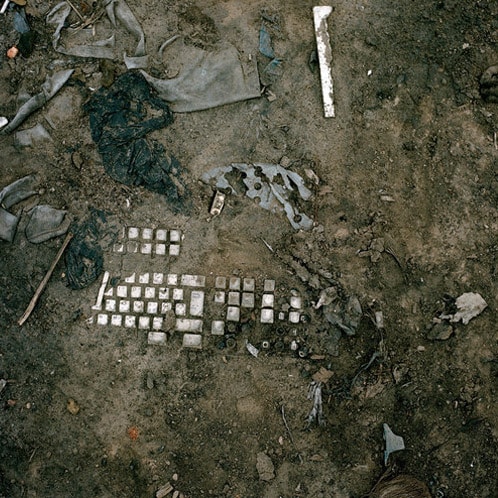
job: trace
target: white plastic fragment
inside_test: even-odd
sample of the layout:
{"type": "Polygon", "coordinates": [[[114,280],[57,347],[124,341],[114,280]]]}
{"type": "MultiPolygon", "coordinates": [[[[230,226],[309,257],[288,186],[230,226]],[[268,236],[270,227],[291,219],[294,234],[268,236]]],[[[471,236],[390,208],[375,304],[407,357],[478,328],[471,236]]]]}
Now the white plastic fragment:
{"type": "Polygon", "coordinates": [[[331,117],[335,117],[335,113],[333,97],[333,83],[331,73],[331,66],[332,56],[327,23],[326,19],[332,11],[332,7],[328,6],[315,6],[313,10],[314,23],[316,40],[321,82],[324,111],[325,118],[331,117]]]}
{"type": "Polygon", "coordinates": [[[107,285],[109,278],[110,275],[108,271],[105,271],[102,282],[101,286],[99,290],[96,302],[94,306],[92,306],[92,309],[98,311],[102,309],[102,305],[105,289],[107,285]]]}
{"type": "Polygon", "coordinates": [[[185,333],[183,337],[183,347],[187,347],[191,348],[200,349],[202,348],[202,337],[201,335],[185,333]]]}
{"type": "Polygon", "coordinates": [[[224,206],[225,200],[225,194],[219,191],[216,191],[216,193],[213,199],[212,204],[210,209],[210,213],[214,218],[214,216],[218,216],[221,212],[224,206]]]}
{"type": "Polygon", "coordinates": [[[4,379],[0,379],[0,393],[1,393],[7,384],[7,381],[4,379]]]}
{"type": "Polygon", "coordinates": [[[259,350],[254,346],[246,340],[246,348],[250,354],[257,358],[259,353],[259,350]]]}
{"type": "Polygon", "coordinates": [[[197,275],[191,275],[185,274],[181,276],[181,284],[182,286],[203,287],[205,286],[205,276],[197,275]]]}
{"type": "Polygon", "coordinates": [[[384,465],[387,465],[388,459],[390,454],[397,451],[404,450],[405,446],[404,441],[402,437],[394,434],[388,425],[389,424],[383,423],[384,435],[385,444],[384,461],[384,465]]]}
{"type": "Polygon", "coordinates": [[[307,399],[313,400],[313,404],[312,408],[307,417],[307,425],[310,426],[315,420],[319,426],[324,426],[326,422],[323,414],[322,391],[322,382],[312,381],[309,386],[308,390],[307,399]]]}
{"type": "Polygon", "coordinates": [[[7,118],[2,116],[1,118],[0,116],[0,129],[7,125],[8,124],[8,120],[7,118]]]}
{"type": "Polygon", "coordinates": [[[176,318],[176,330],[182,332],[198,332],[198,333],[202,332],[203,321],[200,319],[176,318]]]}
{"type": "Polygon", "coordinates": [[[315,306],[314,305],[315,309],[318,309],[323,306],[326,306],[332,303],[338,296],[338,295],[336,287],[329,287],[327,288],[322,290],[320,294],[319,299],[315,306]]]}
{"type": "Polygon", "coordinates": [[[223,335],[224,333],[224,322],[220,320],[215,320],[212,322],[211,333],[213,335],[223,335]]]}
{"type": "Polygon", "coordinates": [[[450,320],[453,323],[461,321],[464,325],[468,324],[471,319],[479,315],[488,305],[479,293],[470,293],[464,293],[456,299],[457,313],[454,314],[450,320]]]}
{"type": "Polygon", "coordinates": [[[148,344],[151,345],[162,345],[166,344],[167,338],[166,334],[163,332],[152,332],[152,331],[148,333],[148,344]]]}
{"type": "Polygon", "coordinates": [[[204,291],[192,291],[191,295],[190,310],[190,315],[195,316],[201,317],[203,315],[204,295],[204,291]]]}
{"type": "Polygon", "coordinates": [[[161,487],[156,493],[156,498],[164,498],[173,491],[173,487],[168,481],[168,483],[161,487]]]}
{"type": "Polygon", "coordinates": [[[9,4],[10,0],[5,0],[0,10],[0,14],[4,14],[6,11],[9,4]]]}

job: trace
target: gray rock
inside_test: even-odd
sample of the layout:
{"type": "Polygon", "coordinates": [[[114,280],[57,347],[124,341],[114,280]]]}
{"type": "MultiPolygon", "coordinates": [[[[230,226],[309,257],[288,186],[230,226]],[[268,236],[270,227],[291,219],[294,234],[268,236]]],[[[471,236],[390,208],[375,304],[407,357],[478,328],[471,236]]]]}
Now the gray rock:
{"type": "Polygon", "coordinates": [[[259,452],[257,455],[257,461],[256,465],[260,480],[265,481],[270,481],[275,478],[274,467],[273,462],[267,454],[263,452],[259,452]]]}

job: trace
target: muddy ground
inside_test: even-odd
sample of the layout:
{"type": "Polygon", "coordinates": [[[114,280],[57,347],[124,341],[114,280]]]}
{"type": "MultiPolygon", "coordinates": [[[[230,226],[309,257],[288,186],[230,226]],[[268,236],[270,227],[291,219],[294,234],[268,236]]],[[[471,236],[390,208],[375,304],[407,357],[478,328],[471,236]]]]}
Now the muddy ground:
{"type": "MultiPolygon", "coordinates": [[[[336,1],[329,20],[337,117],[324,119],[318,70],[309,61],[315,46],[311,1],[128,1],[145,33],[148,53],[155,54],[163,41],[180,32],[183,43],[214,51],[221,40],[234,44],[243,56],[256,58],[260,72],[270,61],[257,52],[262,13],[276,21],[270,35],[284,71],[262,97],[199,112],[175,114],[175,123],[152,134],[182,165],[184,179],[192,193],[192,212],[173,214],[167,199],[142,187],[123,186],[106,175],[82,105],[103,82],[126,71],[119,57],[108,66],[96,60],[62,56],[53,50],[45,15],[57,2],[28,0],[28,20],[38,35],[31,56],[0,60],[0,114],[12,119],[20,91],[34,94],[54,67],[77,69],[59,93],[21,126],[25,129],[42,122],[53,141],[21,148],[12,135],[1,137],[1,187],[33,172],[40,178],[38,195],[12,209],[15,213],[39,203],[67,210],[78,222],[94,207],[112,213],[123,226],[180,229],[184,235],[180,257],[156,262],[155,272],[206,275],[208,292],[216,275],[276,280],[278,300],[299,291],[304,303],[306,321],[296,325],[298,342],[309,350],[303,359],[291,349],[288,336],[279,350],[277,325],[262,328],[254,312],[234,329],[235,346],[211,336],[205,327],[202,350],[183,349],[180,334],[168,330],[166,346],[150,346],[145,330],[97,325],[94,305],[102,277],[81,291],[67,288],[65,260],[61,260],[29,320],[21,328],[16,324],[62,244],[63,236],[37,245],[26,241],[24,214],[13,243],[1,242],[0,377],[8,381],[0,396],[0,495],[6,497],[152,497],[167,481],[188,497],[360,497],[367,494],[387,468],[425,481],[433,497],[498,497],[497,463],[498,415],[496,397],[498,350],[496,325],[497,182],[497,104],[484,102],[478,90],[482,71],[497,62],[498,5],[490,1],[336,1]],[[281,164],[303,176],[314,197],[298,205],[315,220],[311,231],[294,231],[284,214],[267,212],[245,196],[228,195],[221,216],[208,219],[213,189],[199,181],[205,171],[234,162],[281,164]],[[323,287],[339,288],[341,297],[357,296],[364,312],[355,334],[337,340],[321,309],[313,309],[323,287]],[[458,323],[437,341],[430,327],[447,302],[465,292],[481,293],[489,307],[466,325],[458,323]],[[334,373],[323,386],[324,426],[305,424],[313,402],[306,398],[310,381],[321,366],[334,373]],[[383,423],[404,438],[406,449],[393,454],[384,466],[383,423]],[[255,462],[262,451],[273,461],[275,478],[261,481],[255,462]],[[259,347],[266,338],[272,345],[255,359],[243,346],[247,337],[259,347]],[[375,312],[383,312],[384,326],[375,323],[375,312]]],[[[117,279],[152,270],[150,258],[125,259],[106,252],[104,266],[117,279]]],[[[9,12],[0,18],[1,54],[18,41],[9,12]]],[[[173,43],[153,68],[156,74],[176,75],[173,43]]]]}

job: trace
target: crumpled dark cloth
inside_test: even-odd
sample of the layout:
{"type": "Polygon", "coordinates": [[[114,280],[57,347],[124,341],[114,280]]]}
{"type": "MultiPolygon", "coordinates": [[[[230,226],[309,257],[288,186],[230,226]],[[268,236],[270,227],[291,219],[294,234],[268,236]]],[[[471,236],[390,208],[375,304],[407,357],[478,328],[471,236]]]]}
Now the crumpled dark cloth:
{"type": "Polygon", "coordinates": [[[172,156],[167,154],[163,146],[158,142],[147,137],[150,132],[170,125],[173,121],[173,114],[167,104],[159,98],[140,73],[129,71],[118,78],[110,88],[100,88],[83,107],[89,113],[92,136],[102,157],[105,170],[114,179],[127,185],[142,185],[152,191],[166,196],[174,212],[184,211],[188,209],[188,192],[181,176],[181,168],[179,162],[172,156]],[[155,115],[149,118],[151,109],[155,115]]]}

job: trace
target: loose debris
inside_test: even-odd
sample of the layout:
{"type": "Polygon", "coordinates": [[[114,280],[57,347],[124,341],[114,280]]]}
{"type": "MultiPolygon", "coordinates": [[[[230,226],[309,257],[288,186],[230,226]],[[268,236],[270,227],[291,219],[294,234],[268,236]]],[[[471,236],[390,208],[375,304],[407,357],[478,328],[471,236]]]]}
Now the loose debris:
{"type": "Polygon", "coordinates": [[[157,491],[155,496],[157,497],[155,498],[164,498],[174,490],[173,486],[168,482],[157,491]]]}
{"type": "Polygon", "coordinates": [[[7,126],[0,130],[0,134],[4,134],[9,133],[15,129],[20,125],[33,113],[45,105],[62,87],[67,81],[72,74],[74,70],[70,69],[57,72],[50,76],[48,76],[43,84],[40,92],[31,98],[20,107],[17,113],[10,123],[7,126]]]}
{"type": "Polygon", "coordinates": [[[264,23],[262,23],[259,34],[259,49],[260,53],[267,57],[272,59],[275,57],[275,53],[272,44],[271,36],[266,27],[264,23]]]}
{"type": "Polygon", "coordinates": [[[323,305],[323,313],[328,322],[338,328],[342,332],[349,336],[354,336],[360,323],[363,313],[361,305],[357,297],[355,296],[351,296],[346,299],[334,301],[327,305],[323,305]]]}
{"type": "Polygon", "coordinates": [[[498,103],[498,65],[495,65],[488,68],[482,75],[480,81],[480,89],[481,97],[486,101],[492,103],[498,103]]]}
{"type": "Polygon", "coordinates": [[[136,426],[132,426],[127,429],[127,434],[129,438],[133,441],[135,441],[138,439],[139,435],[139,430],[136,426]]]}
{"type": "MultiPolygon", "coordinates": [[[[128,69],[143,67],[147,67],[147,59],[145,51],[145,38],[142,28],[133,13],[124,0],[105,0],[104,5],[105,11],[114,29],[108,38],[89,43],[89,38],[85,30],[81,29],[87,23],[82,21],[81,27],[73,29],[68,29],[68,36],[60,39],[67,24],[67,20],[72,8],[70,2],[62,2],[56,5],[47,15],[47,24],[55,26],[52,42],[53,48],[62,54],[81,57],[116,59],[115,49],[115,34],[119,27],[118,21],[131,34],[138,40],[133,56],[123,55],[124,61],[128,69]]],[[[103,11],[94,16],[98,18],[102,15],[103,11]]],[[[94,23],[96,18],[89,21],[94,23]]]]}
{"type": "Polygon", "coordinates": [[[315,422],[320,426],[325,426],[325,419],[323,415],[322,396],[322,382],[311,381],[310,385],[308,390],[307,399],[313,400],[313,404],[312,408],[307,417],[306,422],[306,427],[308,428],[315,422]]]}
{"type": "Polygon", "coordinates": [[[262,451],[257,454],[257,459],[256,466],[259,476],[260,480],[265,481],[270,481],[275,478],[274,465],[272,461],[268,455],[262,451]]]}
{"type": "Polygon", "coordinates": [[[80,409],[79,405],[78,404],[73,398],[69,398],[66,405],[67,409],[72,415],[76,415],[79,413],[80,409]]]}
{"type": "Polygon", "coordinates": [[[247,189],[246,196],[252,199],[259,198],[259,206],[274,212],[278,209],[283,209],[294,229],[310,230],[313,225],[313,220],[305,214],[299,211],[291,204],[290,197],[297,187],[298,195],[304,200],[309,200],[312,193],[305,185],[302,177],[298,174],[286,169],[282,166],[262,163],[247,164],[243,163],[234,163],[228,166],[215,168],[202,175],[202,180],[208,184],[214,181],[217,189],[229,189],[231,193],[238,195],[237,191],[227,178],[228,173],[241,172],[244,176],[242,181],[247,189]],[[277,180],[283,181],[283,185],[277,182],[277,180]]]}
{"type": "Polygon", "coordinates": [[[387,465],[388,460],[391,453],[405,449],[404,441],[402,437],[394,434],[388,425],[389,424],[384,423],[383,425],[385,445],[384,458],[384,465],[387,465]]]}
{"type": "Polygon", "coordinates": [[[226,195],[219,191],[216,191],[215,195],[212,202],[210,210],[210,214],[214,217],[219,215],[224,207],[225,199],[226,195]]]}
{"type": "MultiPolygon", "coordinates": [[[[283,422],[288,434],[290,440],[295,450],[297,451],[297,448],[291,431],[286,419],[285,414],[285,410],[284,405],[281,405],[281,413],[283,422]]],[[[300,453],[298,451],[297,455],[300,462],[301,463],[303,463],[303,459],[300,453]]]]}
{"type": "Polygon", "coordinates": [[[441,321],[438,318],[438,323],[435,323],[430,330],[427,336],[428,340],[443,341],[449,339],[453,335],[454,331],[453,326],[447,322],[441,321]]]}
{"type": "Polygon", "coordinates": [[[180,176],[181,170],[179,163],[173,156],[168,157],[160,142],[146,138],[150,132],[170,125],[173,121],[173,115],[166,103],[159,99],[142,76],[134,72],[127,72],[118,78],[111,87],[99,89],[83,107],[89,113],[92,138],[96,143],[107,173],[114,179],[127,185],[142,185],[151,191],[165,195],[174,212],[184,211],[188,208],[187,197],[187,189],[180,176]],[[146,112],[149,107],[157,113],[154,117],[149,117],[146,112]]]}
{"type": "Polygon", "coordinates": [[[7,384],[7,380],[3,379],[0,379],[0,394],[3,391],[7,384]]]}
{"type": "Polygon", "coordinates": [[[246,340],[246,348],[251,355],[257,358],[259,353],[259,350],[254,346],[246,340]]]}
{"type": "Polygon", "coordinates": [[[367,496],[367,498],[431,498],[431,495],[426,484],[411,476],[402,474],[392,479],[388,479],[383,476],[367,496]]]}
{"type": "Polygon", "coordinates": [[[487,304],[480,294],[476,293],[464,293],[456,299],[455,304],[457,309],[456,313],[448,315],[442,315],[438,318],[448,320],[453,323],[461,321],[464,325],[468,324],[471,319],[479,315],[487,306],[487,304]]]}
{"type": "Polygon", "coordinates": [[[321,367],[312,377],[315,382],[324,384],[324,383],[328,382],[333,375],[333,372],[328,370],[323,367],[321,367]]]}
{"type": "Polygon", "coordinates": [[[69,246],[66,257],[67,271],[67,279],[69,287],[73,289],[81,289],[89,285],[97,279],[103,270],[103,248],[112,246],[118,235],[118,230],[116,226],[111,223],[106,214],[102,211],[92,209],[88,218],[73,228],[74,238],[69,246]]]}

